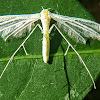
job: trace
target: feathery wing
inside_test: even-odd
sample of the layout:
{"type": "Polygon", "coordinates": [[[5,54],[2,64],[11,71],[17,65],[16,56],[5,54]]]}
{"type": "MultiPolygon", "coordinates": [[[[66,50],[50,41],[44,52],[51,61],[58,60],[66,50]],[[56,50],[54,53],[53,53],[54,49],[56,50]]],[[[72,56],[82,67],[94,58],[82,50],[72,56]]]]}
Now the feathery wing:
{"type": "Polygon", "coordinates": [[[73,17],[65,16],[52,13],[51,14],[51,18],[55,20],[56,22],[57,20],[57,24],[60,29],[64,29],[62,30],[68,33],[66,34],[70,35],[68,36],[75,39],[74,40],[77,42],[80,42],[86,44],[86,39],[89,38],[96,39],[100,40],[100,24],[97,23],[93,21],[81,18],[77,18],[73,17]]]}
{"type": "Polygon", "coordinates": [[[31,32],[30,31],[32,27],[33,25],[34,27],[34,22],[35,22],[40,19],[40,13],[36,13],[38,14],[28,14],[14,15],[6,15],[0,16],[0,36],[5,40],[6,40],[11,36],[17,37],[21,37],[26,34],[23,33],[27,32],[31,32]]]}

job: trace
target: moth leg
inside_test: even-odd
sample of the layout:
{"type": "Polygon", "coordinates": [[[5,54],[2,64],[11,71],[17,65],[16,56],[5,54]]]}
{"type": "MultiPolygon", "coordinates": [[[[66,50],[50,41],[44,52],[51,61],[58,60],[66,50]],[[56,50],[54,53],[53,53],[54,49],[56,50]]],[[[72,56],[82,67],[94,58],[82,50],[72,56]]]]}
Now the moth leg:
{"type": "Polygon", "coordinates": [[[50,34],[55,25],[54,23],[50,28],[49,30],[49,34],[50,34]]]}
{"type": "MultiPolygon", "coordinates": [[[[22,46],[26,55],[28,55],[28,54],[25,48],[24,43],[22,46]]],[[[36,27],[37,27],[37,25],[42,32],[42,28],[39,23],[38,25],[37,23],[36,27]]]]}
{"type": "MultiPolygon", "coordinates": [[[[9,60],[1,74],[0,77],[1,78],[6,69],[11,61],[12,61],[14,57],[21,47],[25,48],[24,47],[24,45],[25,43],[34,31],[37,27],[38,25],[39,29],[41,27],[38,23],[29,34],[26,38],[22,43],[16,50],[12,55],[9,60]]],[[[26,52],[26,50],[24,51],[26,52]]],[[[28,53],[26,53],[26,54],[27,54],[28,53]]]]}
{"type": "Polygon", "coordinates": [[[68,46],[64,55],[65,56],[66,56],[70,46],[68,43],[68,46]]]}
{"type": "Polygon", "coordinates": [[[39,25],[41,24],[37,24],[37,25],[43,34],[43,30],[41,26],[39,25]]]}
{"type": "Polygon", "coordinates": [[[83,64],[91,78],[92,81],[94,85],[94,89],[96,89],[96,86],[93,78],[89,70],[83,60],[79,54],[75,49],[66,38],[62,33],[58,27],[54,24],[50,27],[49,31],[50,33],[54,26],[56,28],[59,33],[68,44],[68,47],[65,53],[66,56],[69,48],[70,47],[71,47],[75,53],[76,53],[82,64],[83,64]]]}
{"type": "Polygon", "coordinates": [[[28,55],[28,54],[24,46],[24,43],[22,46],[26,55],[28,55]]]}

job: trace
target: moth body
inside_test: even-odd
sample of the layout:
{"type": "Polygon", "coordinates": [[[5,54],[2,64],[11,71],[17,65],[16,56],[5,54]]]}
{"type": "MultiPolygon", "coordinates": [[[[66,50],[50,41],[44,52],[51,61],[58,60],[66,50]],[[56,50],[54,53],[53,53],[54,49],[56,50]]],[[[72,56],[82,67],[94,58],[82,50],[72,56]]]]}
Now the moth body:
{"type": "Polygon", "coordinates": [[[41,15],[41,19],[43,30],[43,35],[42,48],[42,52],[43,60],[46,64],[48,62],[49,58],[50,42],[49,39],[49,30],[50,22],[51,18],[50,13],[47,9],[43,10],[42,9],[41,15]]]}

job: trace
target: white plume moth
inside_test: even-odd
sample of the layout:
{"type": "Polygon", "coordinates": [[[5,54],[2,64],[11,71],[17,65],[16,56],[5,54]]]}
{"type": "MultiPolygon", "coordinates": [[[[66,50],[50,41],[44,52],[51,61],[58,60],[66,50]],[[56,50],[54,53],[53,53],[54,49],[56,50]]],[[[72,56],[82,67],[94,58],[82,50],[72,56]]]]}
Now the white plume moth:
{"type": "Polygon", "coordinates": [[[15,15],[8,15],[0,16],[0,34],[2,38],[6,41],[9,37],[19,37],[23,35],[26,31],[30,32],[28,36],[26,38],[17,49],[13,54],[9,60],[7,64],[1,74],[0,77],[1,78],[7,67],[21,47],[23,47],[23,48],[27,56],[28,54],[24,46],[25,43],[37,27],[39,27],[39,28],[43,34],[43,41],[42,52],[44,63],[47,63],[49,59],[49,54],[50,46],[49,35],[54,27],[56,28],[58,32],[63,38],[67,43],[68,45],[67,49],[65,53],[65,57],[66,56],[70,46],[77,55],[80,60],[86,69],[90,76],[94,85],[95,90],[96,88],[95,83],[93,78],[91,74],[83,60],[79,54],[75,49],[65,37],[61,32],[59,28],[61,28],[62,26],[63,29],[70,37],[75,39],[77,41],[75,42],[80,42],[86,44],[86,39],[89,38],[96,39],[100,40],[100,24],[96,23],[96,22],[80,18],[70,17],[56,14],[52,13],[47,9],[43,9],[40,13],[33,14],[15,15]],[[51,19],[55,20],[58,24],[58,26],[57,27],[54,23],[50,28],[50,21],[51,19]],[[33,29],[32,28],[34,26],[34,22],[39,21],[37,20],[41,20],[42,26],[42,28],[38,23],[33,29]],[[30,30],[32,29],[32,31],[30,30]]]}

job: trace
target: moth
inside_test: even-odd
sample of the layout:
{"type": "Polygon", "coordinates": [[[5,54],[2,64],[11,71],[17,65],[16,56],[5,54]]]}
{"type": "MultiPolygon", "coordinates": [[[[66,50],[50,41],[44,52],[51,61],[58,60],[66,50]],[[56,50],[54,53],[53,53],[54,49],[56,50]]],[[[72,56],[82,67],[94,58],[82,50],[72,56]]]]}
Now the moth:
{"type": "Polygon", "coordinates": [[[96,39],[100,40],[100,24],[97,23],[93,21],[85,19],[72,17],[60,15],[59,14],[51,13],[48,9],[44,9],[39,13],[34,14],[30,14],[12,15],[4,15],[0,16],[0,35],[5,41],[9,38],[11,37],[15,37],[17,38],[22,36],[25,32],[29,32],[28,36],[26,38],[12,55],[4,69],[1,74],[0,77],[1,78],[2,76],[9,64],[12,60],[17,52],[18,52],[21,47],[23,47],[24,50],[26,55],[28,55],[28,54],[24,46],[25,42],[26,42],[37,27],[40,29],[43,35],[42,48],[42,54],[44,63],[47,63],[49,59],[49,55],[50,45],[49,35],[54,27],[55,27],[58,32],[66,42],[67,42],[68,46],[67,48],[64,56],[66,56],[69,49],[70,48],[72,48],[75,53],[76,53],[82,64],[83,64],[91,78],[92,81],[94,85],[95,90],[96,88],[95,83],[93,78],[91,74],[83,60],[79,54],[71,44],[66,38],[60,30],[61,27],[65,33],[66,32],[69,37],[74,38],[74,39],[76,42],[80,42],[84,44],[86,44],[86,40],[89,38],[96,39]],[[57,26],[56,24],[53,24],[50,28],[50,23],[51,19],[55,20],[57,22],[57,26]],[[34,23],[39,20],[41,20],[42,26],[39,24],[35,25],[34,23]],[[32,29],[33,25],[35,27],[32,29]]]}

